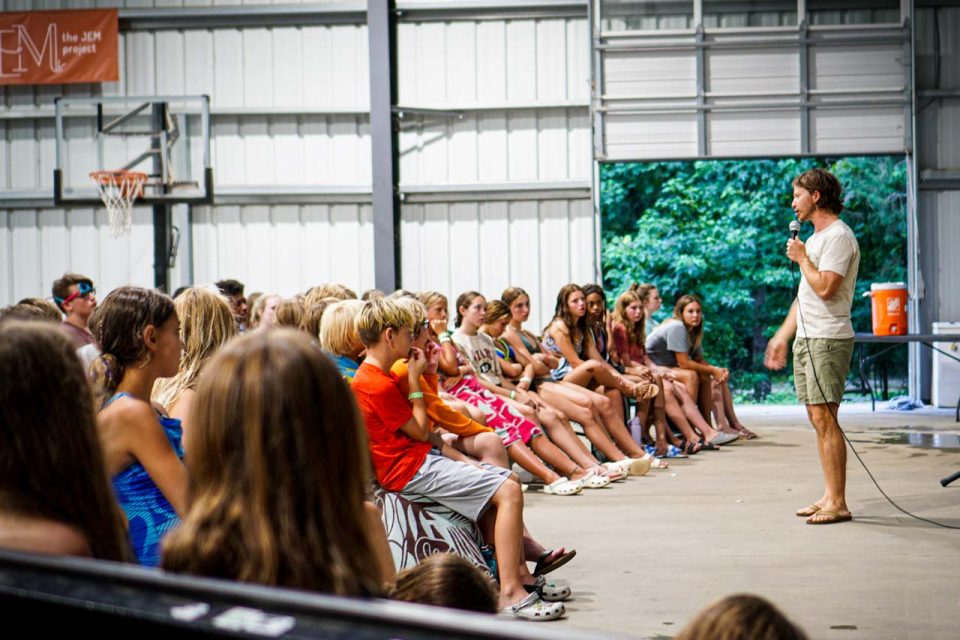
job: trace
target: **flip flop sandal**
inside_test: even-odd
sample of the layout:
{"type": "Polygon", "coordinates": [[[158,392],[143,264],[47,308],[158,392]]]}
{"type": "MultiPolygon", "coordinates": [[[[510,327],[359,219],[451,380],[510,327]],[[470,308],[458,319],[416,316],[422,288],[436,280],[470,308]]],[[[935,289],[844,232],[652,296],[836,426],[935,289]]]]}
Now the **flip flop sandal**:
{"type": "Polygon", "coordinates": [[[681,440],[680,445],[681,451],[687,456],[691,456],[697,454],[700,450],[699,443],[689,442],[685,440],[681,440]]]}
{"type": "Polygon", "coordinates": [[[853,518],[852,514],[841,514],[837,512],[823,510],[821,509],[806,520],[806,524],[811,525],[825,525],[851,521],[853,518]],[[819,519],[816,518],[826,518],[817,520],[819,519]]]}
{"type": "Polygon", "coordinates": [[[548,580],[542,576],[538,576],[534,584],[524,585],[525,590],[529,593],[537,593],[545,602],[560,602],[569,599],[572,594],[572,590],[569,585],[557,583],[548,580]]]}
{"type": "Polygon", "coordinates": [[[565,565],[576,556],[576,550],[572,550],[566,551],[555,558],[551,563],[546,560],[554,553],[554,550],[547,550],[537,559],[533,573],[535,577],[543,576],[565,565]]]}
{"type": "Polygon", "coordinates": [[[799,517],[809,517],[819,512],[822,508],[814,503],[813,503],[801,509],[800,509],[795,512],[795,515],[799,517]]]}
{"type": "Polygon", "coordinates": [[[501,609],[499,613],[531,621],[550,621],[560,619],[565,613],[565,608],[563,604],[558,602],[554,603],[544,602],[536,592],[530,594],[525,598],[511,606],[501,609]]]}
{"type": "Polygon", "coordinates": [[[726,432],[720,432],[709,442],[716,446],[725,445],[733,442],[739,439],[738,435],[726,432]]]}
{"type": "Polygon", "coordinates": [[[582,484],[578,481],[571,480],[565,477],[561,477],[553,483],[543,486],[543,492],[548,495],[567,496],[575,495],[580,493],[582,489],[582,484]]]}
{"type": "Polygon", "coordinates": [[[588,474],[579,480],[583,488],[594,489],[602,488],[608,486],[612,480],[608,477],[600,475],[593,471],[589,471],[588,474]]]}
{"type": "Polygon", "coordinates": [[[674,445],[668,445],[667,458],[686,458],[689,456],[684,453],[681,449],[674,445]]]}
{"type": "Polygon", "coordinates": [[[699,443],[700,445],[700,451],[719,451],[720,447],[715,444],[711,442],[707,442],[705,439],[701,439],[699,443]]]}

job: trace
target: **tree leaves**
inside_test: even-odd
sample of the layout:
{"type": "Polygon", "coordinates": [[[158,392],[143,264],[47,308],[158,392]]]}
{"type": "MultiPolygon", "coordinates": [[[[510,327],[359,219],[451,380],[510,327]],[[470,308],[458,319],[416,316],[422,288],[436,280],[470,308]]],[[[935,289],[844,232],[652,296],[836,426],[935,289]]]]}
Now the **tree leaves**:
{"type": "MultiPolygon", "coordinates": [[[[606,164],[601,166],[601,201],[604,283],[608,291],[619,294],[633,282],[657,283],[664,301],[663,318],[672,314],[672,301],[688,292],[704,299],[705,351],[710,361],[742,373],[743,382],[770,389],[761,364],[766,342],[782,320],[794,296],[797,284],[783,250],[792,213],[792,179],[815,165],[830,169],[845,187],[844,219],[853,229],[861,246],[861,266],[853,312],[855,330],[870,330],[870,304],[858,297],[873,282],[906,280],[906,163],[900,157],[847,157],[833,160],[801,159],[740,160],[606,164]]],[[[813,232],[808,224],[800,236],[807,237],[813,232]]]]}

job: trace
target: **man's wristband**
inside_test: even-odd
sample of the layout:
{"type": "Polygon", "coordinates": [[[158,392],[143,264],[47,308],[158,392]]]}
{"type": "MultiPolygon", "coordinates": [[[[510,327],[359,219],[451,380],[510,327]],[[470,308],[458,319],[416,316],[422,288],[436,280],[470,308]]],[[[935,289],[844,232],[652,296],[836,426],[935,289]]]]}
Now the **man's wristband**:
{"type": "Polygon", "coordinates": [[[516,391],[515,390],[511,390],[510,395],[511,396],[509,396],[511,400],[515,399],[516,395],[516,391]]]}
{"type": "Polygon", "coordinates": [[[416,392],[412,392],[408,394],[408,400],[422,399],[425,397],[424,396],[423,392],[418,391],[416,392]]]}
{"type": "Polygon", "coordinates": [[[439,342],[442,344],[452,342],[452,339],[448,331],[439,336],[439,342]]]}
{"type": "Polygon", "coordinates": [[[524,383],[531,384],[533,381],[533,379],[529,377],[521,377],[519,381],[520,383],[524,383]]]}

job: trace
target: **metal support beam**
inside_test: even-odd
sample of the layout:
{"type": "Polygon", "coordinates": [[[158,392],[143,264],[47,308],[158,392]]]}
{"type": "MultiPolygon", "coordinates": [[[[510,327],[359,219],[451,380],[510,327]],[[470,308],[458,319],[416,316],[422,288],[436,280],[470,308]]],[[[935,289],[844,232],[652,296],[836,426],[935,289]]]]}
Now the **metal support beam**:
{"type": "Polygon", "coordinates": [[[807,23],[805,18],[801,13],[798,27],[799,31],[799,78],[800,110],[799,114],[800,122],[800,147],[802,155],[809,153],[811,148],[810,133],[809,86],[809,65],[807,23]]]}
{"type": "Polygon", "coordinates": [[[590,80],[591,92],[591,99],[590,104],[593,141],[593,156],[594,160],[606,158],[604,113],[599,109],[603,104],[604,82],[603,68],[604,60],[600,45],[602,44],[600,35],[601,31],[602,9],[601,0],[590,0],[588,20],[588,29],[590,30],[591,62],[592,75],[590,80]]]}
{"type": "Polygon", "coordinates": [[[372,156],[372,188],[374,243],[374,272],[376,288],[389,292],[399,288],[401,280],[399,253],[399,218],[400,214],[399,183],[399,127],[394,114],[394,107],[397,103],[396,43],[397,19],[395,0],[368,0],[367,16],[369,51],[370,103],[370,121],[372,156]]]}
{"type": "Polygon", "coordinates": [[[171,293],[169,287],[169,256],[171,244],[171,205],[156,205],[152,207],[153,213],[153,229],[154,241],[153,245],[154,263],[154,287],[166,293],[171,293]]]}
{"type": "Polygon", "coordinates": [[[697,112],[696,116],[697,130],[697,143],[698,155],[707,156],[707,133],[706,110],[704,109],[706,88],[705,83],[705,52],[704,47],[698,46],[704,42],[704,33],[702,24],[697,24],[695,36],[697,46],[695,54],[696,62],[696,98],[697,112]]]}
{"type": "MultiPolygon", "coordinates": [[[[162,291],[169,293],[169,249],[171,245],[171,209],[168,204],[153,205],[153,223],[154,247],[153,251],[154,265],[154,286],[162,291]]],[[[159,176],[161,181],[165,180],[163,142],[160,136],[154,136],[151,141],[151,150],[154,151],[152,164],[153,174],[159,176]]],[[[153,104],[151,118],[151,127],[153,131],[164,131],[167,114],[166,104],[153,104]]],[[[168,191],[164,182],[159,187],[162,193],[168,191]]]]}

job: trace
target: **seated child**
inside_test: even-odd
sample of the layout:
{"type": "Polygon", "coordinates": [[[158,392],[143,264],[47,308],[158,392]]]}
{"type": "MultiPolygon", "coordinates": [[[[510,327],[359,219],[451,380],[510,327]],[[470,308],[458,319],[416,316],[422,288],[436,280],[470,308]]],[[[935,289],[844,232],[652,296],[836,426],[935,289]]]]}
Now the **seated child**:
{"type": "Polygon", "coordinates": [[[356,318],[356,327],[367,352],[366,358],[357,370],[352,387],[365,422],[372,462],[378,482],[385,490],[425,496],[477,522],[494,542],[500,581],[498,606],[503,612],[531,620],[553,620],[564,616],[565,609],[562,603],[546,603],[536,591],[537,580],[530,574],[521,558],[523,497],[518,484],[508,480],[509,471],[477,463],[466,463],[433,453],[432,444],[448,455],[459,455],[431,430],[419,380],[427,364],[423,350],[410,347],[423,326],[413,326],[411,314],[396,303],[385,299],[373,299],[365,303],[356,318]],[[408,397],[404,398],[391,367],[401,357],[408,357],[408,397]]]}

